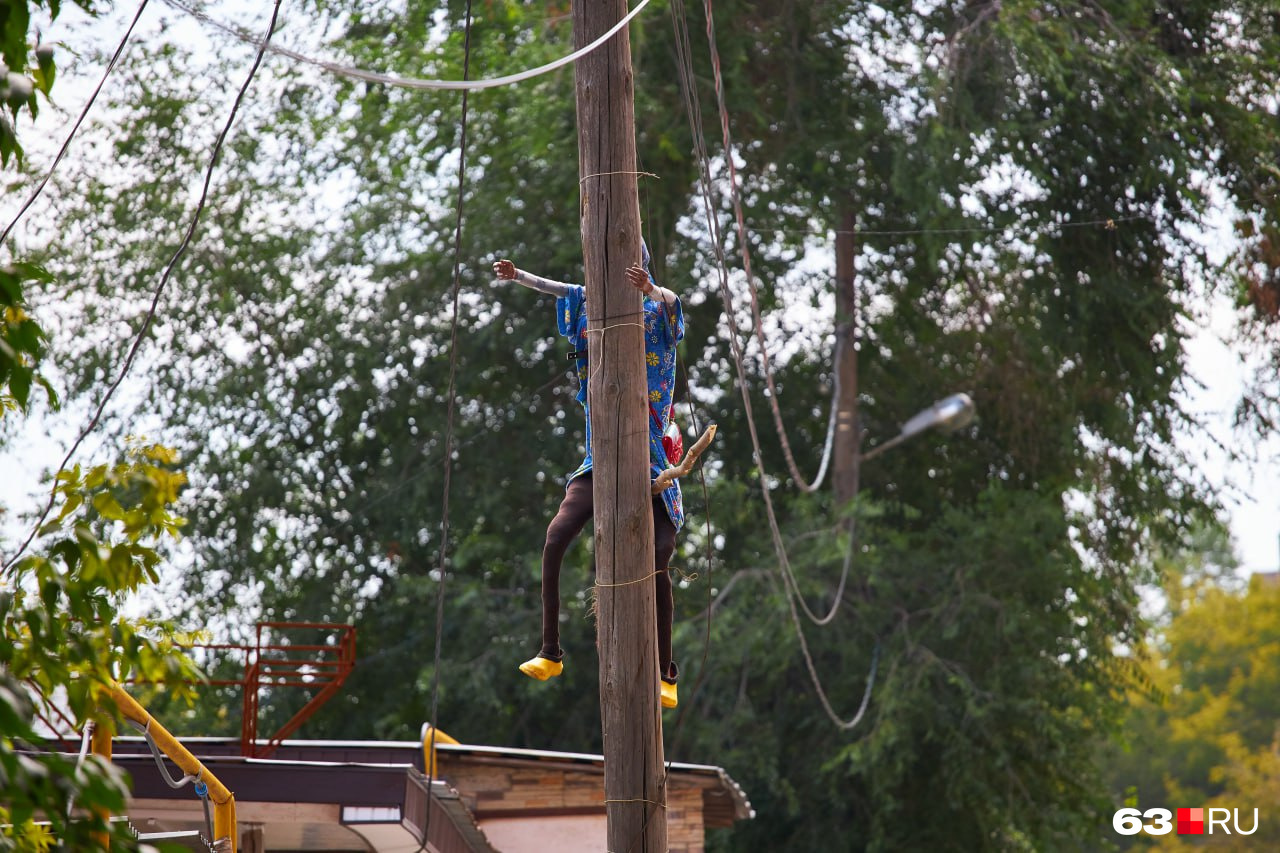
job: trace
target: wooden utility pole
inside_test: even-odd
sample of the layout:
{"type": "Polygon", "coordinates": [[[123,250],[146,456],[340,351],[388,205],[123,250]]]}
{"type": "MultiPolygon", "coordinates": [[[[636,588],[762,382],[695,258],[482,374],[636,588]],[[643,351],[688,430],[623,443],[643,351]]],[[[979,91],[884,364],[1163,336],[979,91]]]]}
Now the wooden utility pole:
{"type": "MultiPolygon", "coordinates": [[[[590,370],[588,396],[592,451],[600,700],[603,731],[608,850],[667,853],[663,751],[657,661],[655,584],[652,580],[654,544],[649,478],[648,417],[642,305],[640,294],[625,281],[625,268],[640,261],[640,223],[637,185],[632,68],[628,33],[625,27],[604,45],[576,62],[575,73],[581,187],[581,223],[587,302],[590,370]]],[[[581,48],[604,33],[627,13],[626,0],[576,0],[573,5],[574,44],[581,48]]]]}
{"type": "Polygon", "coordinates": [[[856,347],[858,321],[854,263],[856,247],[854,229],[856,221],[852,213],[847,211],[842,216],[835,243],[836,265],[835,309],[835,352],[833,369],[838,377],[839,396],[834,402],[836,409],[836,429],[833,446],[833,490],[838,505],[842,507],[858,494],[861,447],[861,428],[858,415],[858,355],[856,347]]]}

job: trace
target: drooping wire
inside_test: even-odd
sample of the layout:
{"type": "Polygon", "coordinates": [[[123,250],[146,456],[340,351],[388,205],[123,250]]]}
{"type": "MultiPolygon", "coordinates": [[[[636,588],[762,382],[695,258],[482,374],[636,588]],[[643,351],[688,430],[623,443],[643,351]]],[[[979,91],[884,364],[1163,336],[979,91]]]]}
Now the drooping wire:
{"type": "MultiPolygon", "coordinates": [[[[876,640],[862,701],[856,713],[846,721],[835,713],[817,672],[798,613],[796,604],[815,624],[824,625],[833,620],[840,606],[856,546],[856,536],[850,531],[850,546],[831,610],[825,617],[817,617],[807,606],[789,562],[771,499],[743,367],[741,347],[735,347],[735,358],[755,454],[772,535],[784,580],[784,590],[789,584],[791,593],[785,597],[807,669],[824,710],[838,729],[847,730],[856,727],[863,717],[875,682],[880,645],[876,640]]],[[[764,350],[763,327],[759,312],[754,280],[750,271],[750,259],[737,183],[719,55],[716,44],[712,0],[704,0],[707,34],[727,161],[731,177],[730,189],[733,199],[756,333],[762,349],[766,377],[770,390],[770,403],[784,448],[788,449],[767,354],[764,350]]],[[[727,271],[722,271],[722,293],[728,300],[727,271]]],[[[788,451],[786,455],[794,477],[797,472],[788,451]]],[[[727,313],[734,325],[732,306],[726,301],[727,313]]],[[[718,256],[723,266],[723,252],[718,256]]]]}
{"type": "MultiPolygon", "coordinates": [[[[982,233],[1011,232],[1013,228],[1009,225],[975,225],[941,228],[889,228],[815,229],[769,228],[776,233],[820,235],[831,234],[837,235],[848,234],[859,236],[903,236],[956,235],[982,233]]],[[[1133,214],[1125,216],[1106,217],[1101,219],[1076,221],[1057,221],[1040,225],[1058,229],[1094,228],[1101,227],[1113,232],[1117,223],[1140,221],[1151,221],[1151,216],[1147,214],[1133,214]]],[[[1038,233],[1034,231],[1027,231],[1028,236],[1038,233]]]]}
{"type": "MultiPolygon", "coordinates": [[[[312,58],[292,50],[276,46],[267,47],[272,52],[347,78],[390,85],[394,87],[419,90],[480,90],[515,84],[550,72],[573,62],[597,49],[631,21],[651,0],[643,0],[610,29],[593,42],[574,52],[544,65],[502,77],[474,80],[448,80],[409,78],[395,75],[368,71],[334,62],[312,58]]],[[[250,44],[258,44],[257,40],[236,28],[213,19],[205,13],[180,0],[161,0],[168,5],[220,30],[250,44]]]]}
{"type": "Polygon", "coordinates": [[[765,337],[752,267],[744,214],[739,191],[737,174],[719,57],[715,39],[711,3],[706,0],[706,29],[710,50],[714,84],[723,141],[724,158],[728,169],[729,191],[734,211],[739,247],[748,288],[754,330],[761,355],[771,411],[788,469],[798,488],[805,493],[813,493],[819,488],[826,472],[833,441],[839,396],[839,371],[834,371],[833,393],[827,435],[820,469],[811,483],[805,481],[796,464],[782,417],[767,344],[765,337]]]}
{"type": "MultiPolygon", "coordinates": [[[[740,365],[742,355],[731,293],[729,289],[727,267],[719,221],[715,214],[715,201],[699,101],[696,92],[687,23],[682,0],[673,0],[672,8],[677,32],[676,39],[680,83],[691,125],[696,155],[700,165],[699,180],[709,232],[712,238],[721,294],[730,326],[730,339],[736,364],[740,365]]],[[[829,624],[837,615],[848,580],[852,559],[845,560],[830,611],[821,616],[808,606],[801,593],[780,534],[770,501],[766,500],[774,542],[785,584],[799,599],[800,609],[810,621],[819,626],[829,624]]],[[[825,469],[833,439],[836,411],[835,404],[839,397],[838,376],[836,371],[836,377],[822,473],[825,469]]],[[[748,394],[745,373],[739,370],[739,380],[750,425],[754,426],[754,413],[748,394]]],[[[757,442],[755,449],[764,482],[763,461],[757,442]]],[[[762,326],[757,314],[756,327],[762,326]]]]}
{"type": "Polygon", "coordinates": [[[9,224],[0,235],[0,246],[6,241],[13,229],[43,191],[68,149],[71,142],[102,89],[107,79],[114,69],[136,25],[150,0],[141,0],[136,13],[109,62],[102,76],[65,139],[47,172],[9,224]]]}
{"type": "MultiPolygon", "coordinates": [[[[755,429],[754,410],[750,402],[736,317],[728,284],[727,263],[718,219],[715,214],[715,203],[700,106],[695,88],[689,38],[683,0],[673,0],[672,8],[676,29],[676,40],[680,83],[690,120],[696,154],[700,165],[699,182],[708,227],[717,263],[718,279],[730,329],[730,343],[738,373],[739,385],[743,398],[757,463],[761,472],[763,485],[767,479],[763,467],[763,459],[755,429]]],[[[770,525],[786,588],[800,595],[799,586],[794,577],[766,486],[764,492],[770,525]]],[[[800,597],[801,608],[811,621],[820,626],[827,624],[834,619],[841,597],[838,593],[830,612],[823,616],[815,614],[800,597]]],[[[842,594],[847,578],[850,561],[846,561],[838,591],[842,594]]]]}
{"type": "MultiPolygon", "coordinates": [[[[441,532],[441,541],[439,549],[434,656],[430,714],[431,731],[427,755],[434,757],[438,727],[438,702],[442,653],[447,550],[449,543],[449,502],[450,498],[458,358],[458,335],[461,281],[461,245],[464,201],[465,197],[468,114],[468,89],[463,88],[461,102],[457,204],[455,224],[449,376],[447,390],[441,532]]],[[[472,1],[467,0],[465,15],[463,55],[463,80],[468,79],[471,50],[472,18],[472,1]]],[[[420,850],[424,849],[428,842],[432,808],[427,807],[420,850]]],[[[427,796],[430,801],[436,762],[431,760],[427,769],[427,796]]]]}
{"type": "Polygon", "coordinates": [[[278,20],[282,0],[274,0],[273,12],[265,35],[256,54],[253,64],[239,90],[223,127],[215,141],[205,172],[202,190],[189,225],[180,244],[171,257],[154,292],[147,312],[128,352],[124,363],[117,377],[108,388],[87,425],[83,428],[62,460],[54,477],[48,501],[34,523],[30,532],[15,554],[6,561],[0,572],[0,576],[9,571],[33,541],[56,501],[58,478],[90,432],[97,426],[108,403],[127,375],[153,321],[162,295],[174,270],[191,242],[207,200],[214,170],[224,143],[237,115],[242,102],[262,62],[278,20]]]}
{"type": "MultiPolygon", "coordinates": [[[[708,605],[712,599],[714,558],[713,539],[713,523],[711,515],[711,504],[706,479],[705,464],[700,464],[697,470],[703,498],[705,564],[708,605]]],[[[687,695],[696,695],[707,676],[707,667],[712,639],[712,620],[708,619],[705,627],[703,649],[697,676],[691,688],[687,688],[687,695]]],[[[692,392],[693,387],[688,374],[687,359],[679,359],[678,363],[685,377],[686,397],[685,402],[689,420],[694,435],[701,435],[703,431],[694,403],[692,392]]],[[[677,716],[675,723],[675,731],[671,740],[669,754],[675,754],[683,733],[688,707],[687,701],[677,716]]],[[[677,34],[676,41],[678,54],[682,49],[679,36],[680,19],[676,11],[676,6],[672,5],[670,9],[673,25],[677,34]]],[[[665,786],[671,767],[672,759],[668,758],[664,778],[661,787],[665,786]]],[[[683,64],[678,62],[678,67],[683,69],[683,64]]]]}
{"type": "MultiPolygon", "coordinates": [[[[769,521],[770,533],[783,578],[789,614],[797,635],[807,670],[824,711],[838,728],[845,730],[857,727],[865,712],[874,683],[879,646],[877,642],[863,700],[857,713],[849,720],[841,719],[832,706],[814,664],[796,605],[797,599],[811,619],[815,618],[804,603],[796,580],[791,571],[771,497],[757,428],[751,403],[733,300],[729,289],[727,268],[713,196],[710,169],[694,82],[682,0],[673,0],[673,13],[678,17],[677,32],[681,86],[692,127],[695,150],[700,165],[699,184],[717,262],[719,285],[729,329],[729,340],[756,465],[761,477],[761,491],[769,521]]],[[[723,84],[718,75],[719,61],[715,47],[711,1],[704,0],[708,35],[713,55],[713,67],[717,69],[717,90],[723,92],[723,84]]],[[[834,617],[834,606],[826,621],[834,617]]],[[[725,156],[732,158],[731,150],[725,156]]]]}

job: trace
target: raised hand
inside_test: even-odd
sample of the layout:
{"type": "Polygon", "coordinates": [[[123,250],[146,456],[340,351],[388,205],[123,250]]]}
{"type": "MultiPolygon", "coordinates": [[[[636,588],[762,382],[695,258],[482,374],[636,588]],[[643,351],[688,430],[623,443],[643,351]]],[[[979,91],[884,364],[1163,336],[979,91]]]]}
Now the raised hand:
{"type": "Polygon", "coordinates": [[[496,277],[500,280],[515,280],[517,276],[517,270],[513,262],[507,259],[503,259],[493,263],[493,271],[496,277]]]}
{"type": "Polygon", "coordinates": [[[626,269],[626,276],[629,284],[644,293],[648,294],[653,286],[645,269],[638,265],[634,265],[626,269]]]}

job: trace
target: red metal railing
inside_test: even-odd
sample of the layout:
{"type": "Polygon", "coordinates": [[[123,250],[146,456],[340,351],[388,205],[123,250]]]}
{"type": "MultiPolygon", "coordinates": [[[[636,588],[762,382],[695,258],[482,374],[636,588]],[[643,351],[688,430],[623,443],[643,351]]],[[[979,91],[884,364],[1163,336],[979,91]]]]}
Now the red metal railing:
{"type": "Polygon", "coordinates": [[[245,653],[244,672],[242,679],[214,679],[208,683],[223,686],[240,686],[244,692],[241,737],[241,754],[247,757],[267,757],[275,750],[340,689],[355,665],[355,627],[347,624],[307,622],[263,622],[256,625],[256,642],[252,645],[218,644],[198,644],[199,648],[226,651],[239,651],[245,653]],[[273,735],[262,744],[257,740],[261,692],[279,688],[297,688],[315,691],[306,703],[273,735]],[[323,637],[323,642],[290,643],[288,635],[302,631],[317,633],[323,637]]]}

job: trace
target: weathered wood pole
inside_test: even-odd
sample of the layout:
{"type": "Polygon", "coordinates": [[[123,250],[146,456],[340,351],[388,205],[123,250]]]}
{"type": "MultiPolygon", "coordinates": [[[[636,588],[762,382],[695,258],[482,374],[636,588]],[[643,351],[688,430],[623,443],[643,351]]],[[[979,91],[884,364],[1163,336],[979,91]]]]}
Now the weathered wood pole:
{"type": "Polygon", "coordinates": [[[837,503],[843,506],[858,494],[861,450],[861,428],[858,415],[858,353],[856,348],[858,315],[855,279],[855,265],[856,246],[854,230],[856,221],[852,213],[845,211],[836,237],[835,338],[834,370],[838,378],[839,396],[835,403],[837,412],[832,461],[833,490],[837,503]]]}
{"type": "MultiPolygon", "coordinates": [[[[592,448],[599,671],[609,851],[667,853],[667,838],[654,583],[652,579],[654,542],[648,470],[648,412],[641,295],[625,281],[625,268],[640,261],[640,222],[637,186],[632,66],[628,33],[625,27],[603,46],[576,62],[575,75],[581,186],[581,224],[587,300],[590,369],[588,395],[592,448]]],[[[598,38],[627,13],[626,0],[576,0],[573,5],[574,44],[580,48],[598,38]]]]}

